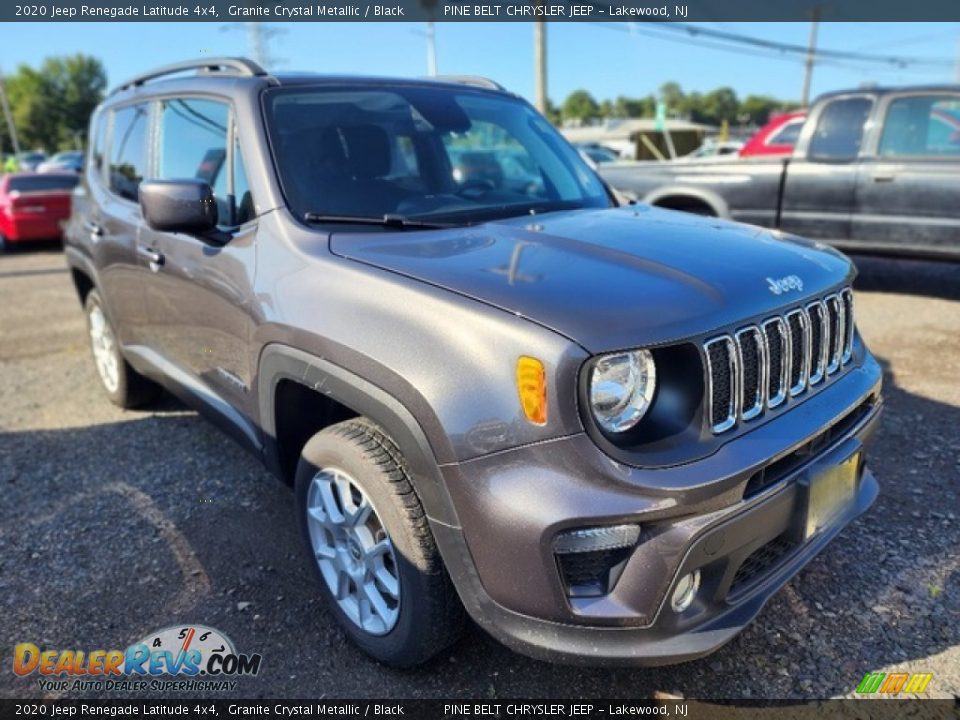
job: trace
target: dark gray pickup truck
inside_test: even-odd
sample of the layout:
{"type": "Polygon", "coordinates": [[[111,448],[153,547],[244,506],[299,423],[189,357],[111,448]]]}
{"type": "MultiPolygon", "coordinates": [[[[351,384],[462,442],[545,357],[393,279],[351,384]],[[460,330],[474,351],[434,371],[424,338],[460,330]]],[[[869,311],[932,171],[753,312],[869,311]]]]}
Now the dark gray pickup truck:
{"type": "Polygon", "coordinates": [[[869,88],[822,95],[815,103],[802,130],[792,158],[734,158],[722,161],[685,161],[604,165],[599,171],[606,181],[624,194],[650,204],[702,214],[723,217],[823,240],[843,250],[960,259],[960,85],[883,89],[869,88]]]}

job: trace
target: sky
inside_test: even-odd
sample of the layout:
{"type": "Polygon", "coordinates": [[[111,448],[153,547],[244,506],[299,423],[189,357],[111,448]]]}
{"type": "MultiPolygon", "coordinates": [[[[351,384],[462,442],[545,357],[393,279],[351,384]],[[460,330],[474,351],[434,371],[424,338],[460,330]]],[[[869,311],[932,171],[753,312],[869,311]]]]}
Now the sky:
{"type": "MultiPolygon", "coordinates": [[[[649,30],[647,24],[637,24],[638,32],[630,32],[629,23],[548,23],[548,86],[550,99],[559,104],[574,89],[585,88],[598,99],[648,95],[666,81],[677,81],[685,91],[708,91],[724,85],[733,87],[738,95],[767,94],[786,100],[799,100],[803,77],[802,58],[738,53],[677,41],[688,36],[649,30]]],[[[98,57],[105,64],[111,85],[158,65],[201,56],[249,54],[243,24],[187,23],[104,23],[34,23],[0,24],[0,68],[8,73],[21,63],[37,65],[48,55],[82,52],[98,57]]],[[[278,32],[269,43],[275,71],[309,71],[419,77],[428,71],[424,23],[306,22],[265,25],[278,32]]],[[[534,91],[531,23],[442,23],[435,25],[439,72],[445,74],[483,74],[531,100],[534,91]]],[[[960,57],[960,23],[820,23],[819,48],[954,60],[960,57]]],[[[815,66],[811,95],[870,83],[893,84],[960,82],[956,66],[899,68],[887,65],[846,61],[815,66]]],[[[809,23],[707,23],[703,27],[805,46],[810,28],[809,23]]]]}

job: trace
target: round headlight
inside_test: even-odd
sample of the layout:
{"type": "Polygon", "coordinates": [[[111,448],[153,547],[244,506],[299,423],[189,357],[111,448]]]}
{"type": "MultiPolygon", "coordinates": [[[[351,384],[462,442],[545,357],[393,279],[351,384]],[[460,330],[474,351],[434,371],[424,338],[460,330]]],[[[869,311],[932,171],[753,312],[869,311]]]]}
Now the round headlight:
{"type": "Polygon", "coordinates": [[[602,356],[594,364],[590,381],[590,406],[596,421],[604,431],[612,433],[624,432],[635,426],[649,409],[654,393],[656,381],[656,371],[652,354],[647,350],[636,350],[602,356]]]}

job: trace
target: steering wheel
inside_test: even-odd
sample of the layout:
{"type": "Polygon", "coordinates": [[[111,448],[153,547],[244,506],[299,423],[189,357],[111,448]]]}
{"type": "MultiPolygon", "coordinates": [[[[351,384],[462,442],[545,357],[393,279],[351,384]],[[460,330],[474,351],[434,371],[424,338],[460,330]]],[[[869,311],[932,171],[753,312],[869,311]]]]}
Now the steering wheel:
{"type": "Polygon", "coordinates": [[[492,181],[478,179],[476,180],[468,180],[461,185],[456,193],[470,199],[477,198],[497,188],[492,181]]]}

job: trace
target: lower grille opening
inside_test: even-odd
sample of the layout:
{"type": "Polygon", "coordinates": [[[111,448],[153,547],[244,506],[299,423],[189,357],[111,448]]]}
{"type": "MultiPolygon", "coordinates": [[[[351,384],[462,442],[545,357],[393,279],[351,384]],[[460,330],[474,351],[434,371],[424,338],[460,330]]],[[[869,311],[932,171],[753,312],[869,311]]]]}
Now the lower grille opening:
{"type": "Polygon", "coordinates": [[[820,452],[835,439],[845,434],[873,409],[873,401],[872,397],[860,404],[827,429],[817,435],[793,452],[768,465],[754,474],[747,483],[744,492],[743,498],[748,499],[764,491],[780,481],[820,452]]]}
{"type": "Polygon", "coordinates": [[[598,597],[608,594],[616,583],[633,548],[629,547],[618,548],[587,552],[581,552],[555,555],[568,596],[573,597],[598,597]]]}
{"type": "Polygon", "coordinates": [[[732,596],[745,589],[760,579],[770,571],[798,545],[786,536],[786,532],[762,546],[748,556],[738,569],[728,592],[728,596],[732,596]]]}

